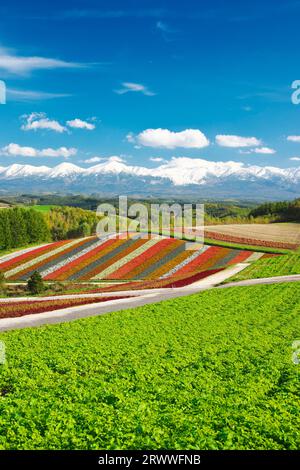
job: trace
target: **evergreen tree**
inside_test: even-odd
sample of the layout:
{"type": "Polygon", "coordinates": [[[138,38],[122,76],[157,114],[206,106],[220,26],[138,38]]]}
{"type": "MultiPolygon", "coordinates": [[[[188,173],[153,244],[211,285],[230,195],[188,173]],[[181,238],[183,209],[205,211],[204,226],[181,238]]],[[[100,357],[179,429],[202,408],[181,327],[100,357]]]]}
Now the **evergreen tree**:
{"type": "Polygon", "coordinates": [[[4,295],[6,292],[6,279],[3,272],[1,270],[0,273],[0,295],[4,295]]]}
{"type": "Polygon", "coordinates": [[[35,271],[31,276],[28,281],[27,286],[28,289],[31,294],[36,295],[41,293],[45,290],[45,286],[42,278],[39,272],[35,271]]]}

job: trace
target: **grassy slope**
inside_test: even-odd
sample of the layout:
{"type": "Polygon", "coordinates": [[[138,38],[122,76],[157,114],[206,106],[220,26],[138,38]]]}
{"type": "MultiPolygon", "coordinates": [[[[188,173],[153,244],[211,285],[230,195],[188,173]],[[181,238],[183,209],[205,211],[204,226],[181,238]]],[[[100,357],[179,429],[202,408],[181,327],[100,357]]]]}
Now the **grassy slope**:
{"type": "Polygon", "coordinates": [[[299,369],[291,361],[291,343],[300,337],[300,290],[294,283],[274,286],[261,286],[214,291],[131,310],[54,326],[3,333],[0,338],[6,345],[8,364],[0,369],[0,448],[4,449],[79,449],[132,449],[136,448],[217,449],[300,449],[300,392],[299,369]]]}
{"type": "Polygon", "coordinates": [[[32,208],[40,212],[46,213],[50,211],[52,209],[58,206],[52,205],[35,205],[33,206],[29,206],[32,208]]]}
{"type": "Polygon", "coordinates": [[[292,254],[273,257],[274,258],[268,258],[260,259],[253,263],[247,268],[228,280],[226,281],[228,282],[267,277],[286,275],[300,274],[300,251],[292,254]]]}

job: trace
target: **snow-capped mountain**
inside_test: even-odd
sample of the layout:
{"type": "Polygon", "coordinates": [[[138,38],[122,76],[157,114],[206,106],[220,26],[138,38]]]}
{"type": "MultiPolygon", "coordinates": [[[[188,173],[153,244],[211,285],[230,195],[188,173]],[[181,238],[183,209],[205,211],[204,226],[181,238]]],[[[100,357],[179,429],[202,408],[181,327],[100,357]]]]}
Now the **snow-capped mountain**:
{"type": "Polygon", "coordinates": [[[173,158],[169,161],[153,168],[128,165],[118,157],[111,157],[105,161],[88,168],[83,168],[71,163],[63,163],[54,167],[13,164],[7,167],[0,167],[0,191],[49,191],[90,193],[141,194],[145,195],[154,194],[194,194],[213,197],[225,195],[235,197],[297,197],[300,193],[300,167],[288,168],[281,168],[270,166],[262,167],[255,165],[246,165],[240,162],[213,162],[201,159],[183,157],[173,158]]]}

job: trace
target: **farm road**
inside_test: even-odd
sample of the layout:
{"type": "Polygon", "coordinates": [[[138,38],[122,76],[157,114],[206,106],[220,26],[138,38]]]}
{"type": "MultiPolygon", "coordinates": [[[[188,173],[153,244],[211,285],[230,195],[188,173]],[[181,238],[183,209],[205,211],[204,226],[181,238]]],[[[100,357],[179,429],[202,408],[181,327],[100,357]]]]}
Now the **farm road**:
{"type": "MultiPolygon", "coordinates": [[[[255,279],[230,283],[222,285],[217,285],[225,280],[223,275],[223,280],[221,277],[211,276],[208,282],[208,278],[188,286],[180,288],[152,289],[137,291],[123,291],[121,295],[128,295],[132,296],[131,298],[114,300],[110,300],[102,304],[93,304],[68,308],[54,311],[14,318],[0,319],[0,332],[13,329],[17,329],[66,322],[83,318],[101,315],[108,313],[155,303],[165,300],[191,295],[206,290],[214,288],[219,289],[242,286],[250,286],[262,284],[272,284],[288,282],[300,282],[300,275],[281,276],[268,278],[255,279]]],[[[106,294],[84,294],[86,295],[66,296],[59,296],[59,298],[79,298],[108,296],[106,294]]],[[[227,270],[227,279],[233,275],[233,267],[227,270]]],[[[120,292],[110,292],[109,296],[120,296],[120,292]]],[[[7,301],[18,301],[21,299],[4,299],[7,301]]],[[[58,296],[46,299],[57,299],[58,296]]],[[[31,300],[28,297],[23,300],[31,300]]],[[[32,298],[32,300],[37,300],[37,298],[32,298]]]]}

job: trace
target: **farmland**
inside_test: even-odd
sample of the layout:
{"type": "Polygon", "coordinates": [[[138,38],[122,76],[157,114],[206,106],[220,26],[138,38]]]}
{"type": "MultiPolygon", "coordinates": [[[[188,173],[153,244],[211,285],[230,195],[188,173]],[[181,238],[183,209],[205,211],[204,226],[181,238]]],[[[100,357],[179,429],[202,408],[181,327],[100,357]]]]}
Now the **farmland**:
{"type": "Polygon", "coordinates": [[[278,276],[291,275],[296,274],[300,274],[300,253],[291,253],[293,254],[275,256],[270,258],[266,257],[258,260],[252,264],[247,268],[236,275],[228,281],[238,281],[242,280],[260,278],[278,276]]]}
{"type": "Polygon", "coordinates": [[[7,318],[18,317],[26,315],[34,314],[53,311],[60,309],[68,308],[73,307],[95,303],[100,303],[105,302],[109,300],[117,300],[125,297],[115,297],[101,297],[76,299],[60,300],[61,299],[45,301],[47,300],[35,301],[23,301],[11,303],[0,302],[0,318],[7,318]]]}
{"type": "Polygon", "coordinates": [[[300,223],[274,223],[272,224],[247,224],[211,225],[206,227],[206,236],[213,239],[236,242],[243,242],[249,244],[267,246],[276,248],[289,248],[294,249],[300,246],[300,223]]]}
{"type": "Polygon", "coordinates": [[[152,239],[131,238],[127,239],[115,238],[100,240],[95,237],[88,237],[78,239],[59,241],[9,255],[0,259],[0,268],[8,281],[26,281],[37,270],[46,281],[70,281],[74,282],[106,280],[133,281],[140,280],[149,281],[161,279],[178,278],[197,275],[198,273],[221,269],[234,264],[254,259],[264,255],[244,250],[238,250],[215,246],[200,246],[195,250],[188,250],[184,241],[170,238],[160,237],[152,239]]]}
{"type": "Polygon", "coordinates": [[[297,284],[272,285],[211,291],[189,297],[60,325],[9,332],[0,335],[0,340],[5,341],[7,353],[7,365],[0,367],[0,449],[287,449],[299,449],[300,403],[299,399],[300,385],[297,367],[291,361],[291,343],[300,336],[300,293],[297,284]]]}

